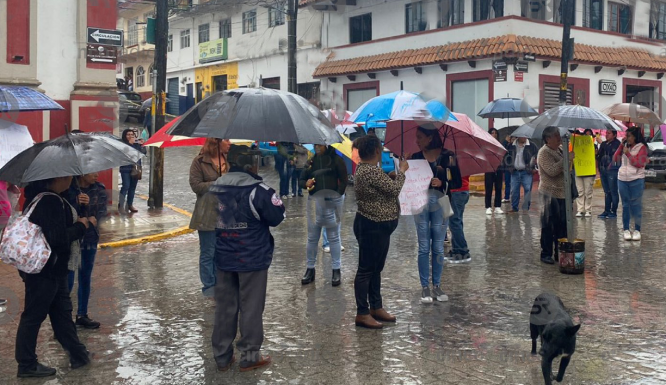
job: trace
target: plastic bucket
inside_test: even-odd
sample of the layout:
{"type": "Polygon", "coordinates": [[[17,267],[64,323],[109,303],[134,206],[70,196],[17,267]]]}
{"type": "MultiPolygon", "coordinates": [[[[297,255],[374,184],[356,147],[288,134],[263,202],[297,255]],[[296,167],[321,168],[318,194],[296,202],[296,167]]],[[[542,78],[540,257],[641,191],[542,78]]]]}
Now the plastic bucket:
{"type": "Polygon", "coordinates": [[[558,248],[559,250],[559,259],[558,263],[560,272],[566,274],[580,274],[584,273],[585,259],[585,240],[576,239],[573,243],[568,241],[565,237],[558,240],[559,244],[558,248]]]}

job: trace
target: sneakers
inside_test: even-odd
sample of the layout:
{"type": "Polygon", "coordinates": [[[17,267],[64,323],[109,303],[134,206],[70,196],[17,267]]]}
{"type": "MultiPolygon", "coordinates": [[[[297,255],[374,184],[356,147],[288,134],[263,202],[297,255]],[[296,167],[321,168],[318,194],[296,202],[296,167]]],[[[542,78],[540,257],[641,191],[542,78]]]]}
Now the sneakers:
{"type": "Polygon", "coordinates": [[[632,234],[630,230],[624,230],[624,240],[627,241],[631,241],[632,239],[632,234]]]}
{"type": "Polygon", "coordinates": [[[443,302],[448,301],[448,296],[443,292],[439,286],[434,286],[433,289],[433,297],[438,301],[443,302]]]}
{"type": "Polygon", "coordinates": [[[552,257],[549,256],[545,257],[542,256],[541,258],[541,262],[552,265],[552,264],[556,263],[555,262],[552,257]]]}
{"type": "Polygon", "coordinates": [[[296,196],[295,192],[294,194],[293,192],[291,195],[291,198],[295,198],[296,196]]]}
{"type": "Polygon", "coordinates": [[[56,369],[40,364],[42,363],[37,363],[33,369],[25,370],[19,368],[17,375],[17,377],[22,378],[29,378],[46,377],[51,376],[56,374],[56,369]]]}
{"type": "Polygon", "coordinates": [[[471,255],[468,253],[463,254],[455,253],[455,254],[451,251],[449,254],[448,258],[447,258],[450,263],[456,264],[467,263],[471,261],[471,255]]]}
{"type": "Polygon", "coordinates": [[[592,217],[592,213],[588,211],[588,212],[585,213],[585,217],[592,217]]]}
{"type": "Polygon", "coordinates": [[[330,247],[328,246],[327,246],[323,247],[324,254],[325,253],[330,253],[330,247]]]}
{"type": "Polygon", "coordinates": [[[487,208],[486,211],[486,215],[492,215],[493,213],[493,209],[491,208],[487,208]]]}
{"type": "Polygon", "coordinates": [[[605,211],[599,215],[598,216],[599,219],[604,219],[608,218],[609,213],[605,211]]]}
{"type": "Polygon", "coordinates": [[[633,241],[640,241],[641,239],[641,235],[640,231],[636,231],[636,229],[633,233],[632,238],[633,241]]]}
{"type": "Polygon", "coordinates": [[[612,212],[608,214],[607,217],[609,219],[613,219],[617,218],[617,214],[613,212],[612,212]]]}
{"type": "Polygon", "coordinates": [[[421,299],[421,303],[425,304],[429,304],[433,303],[433,299],[431,295],[429,287],[423,287],[422,292],[421,299]]]}
{"type": "Polygon", "coordinates": [[[89,318],[87,314],[85,315],[80,315],[82,316],[77,315],[75,324],[82,327],[86,329],[96,329],[100,327],[100,323],[89,318]]]}
{"type": "Polygon", "coordinates": [[[500,202],[504,203],[508,203],[511,201],[508,199],[502,199],[502,201],[500,202]]]}
{"type": "Polygon", "coordinates": [[[281,198],[283,201],[288,199],[289,197],[287,195],[283,195],[281,198]]]}
{"type": "Polygon", "coordinates": [[[584,216],[583,212],[578,212],[576,215],[576,217],[580,217],[579,218],[584,216]]]}
{"type": "Polygon", "coordinates": [[[500,207],[496,207],[494,211],[496,215],[497,214],[504,214],[504,212],[500,207]]]}

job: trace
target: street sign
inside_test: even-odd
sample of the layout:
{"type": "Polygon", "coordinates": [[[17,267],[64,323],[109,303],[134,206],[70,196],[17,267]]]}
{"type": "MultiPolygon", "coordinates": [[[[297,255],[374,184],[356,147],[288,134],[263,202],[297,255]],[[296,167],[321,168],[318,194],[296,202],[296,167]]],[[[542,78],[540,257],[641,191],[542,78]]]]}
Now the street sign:
{"type": "Polygon", "coordinates": [[[115,47],[111,46],[96,44],[87,44],[87,62],[92,63],[100,63],[117,64],[117,50],[115,47]]]}
{"type": "Polygon", "coordinates": [[[520,72],[514,71],[514,81],[518,82],[522,82],[524,81],[524,77],[523,72],[520,72]]]}
{"type": "Polygon", "coordinates": [[[615,95],[617,91],[617,86],[616,81],[612,80],[602,79],[603,80],[599,80],[599,94],[602,95],[615,95]]]}
{"type": "Polygon", "coordinates": [[[514,65],[514,71],[517,72],[528,72],[528,66],[529,68],[528,62],[524,61],[517,61],[514,65]]]}
{"type": "Polygon", "coordinates": [[[494,71],[499,71],[503,70],[506,71],[507,69],[507,65],[506,61],[502,60],[497,60],[492,62],[492,67],[494,71]]]}
{"type": "Polygon", "coordinates": [[[91,27],[87,27],[87,42],[90,44],[95,44],[108,45],[120,47],[123,46],[123,30],[110,30],[91,27]]]}
{"type": "Polygon", "coordinates": [[[506,69],[504,70],[494,70],[494,82],[506,82],[507,80],[507,71],[506,69]]]}
{"type": "Polygon", "coordinates": [[[536,60],[536,56],[533,54],[524,54],[523,59],[525,61],[530,61],[535,62],[536,60]]]}

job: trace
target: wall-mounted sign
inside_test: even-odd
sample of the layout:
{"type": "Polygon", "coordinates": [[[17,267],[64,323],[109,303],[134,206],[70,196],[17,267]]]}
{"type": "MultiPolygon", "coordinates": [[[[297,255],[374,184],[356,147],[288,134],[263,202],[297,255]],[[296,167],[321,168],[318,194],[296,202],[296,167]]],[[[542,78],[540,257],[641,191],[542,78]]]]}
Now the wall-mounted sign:
{"type": "Polygon", "coordinates": [[[528,66],[529,68],[528,62],[524,61],[517,61],[514,65],[514,71],[519,72],[528,72],[528,66]]]}
{"type": "Polygon", "coordinates": [[[100,63],[117,64],[117,51],[115,47],[111,46],[95,44],[87,44],[87,63],[100,63]]]}
{"type": "Polygon", "coordinates": [[[222,38],[214,40],[199,44],[199,63],[206,63],[224,60],[228,59],[227,50],[227,38],[222,38]]]}
{"type": "Polygon", "coordinates": [[[500,60],[496,60],[492,62],[492,69],[495,71],[499,71],[503,70],[506,71],[507,69],[507,65],[506,61],[500,60]]]}
{"type": "Polygon", "coordinates": [[[111,30],[91,27],[87,27],[87,42],[91,44],[99,44],[117,46],[123,46],[123,30],[111,30]]]}
{"type": "Polygon", "coordinates": [[[524,54],[523,59],[523,60],[528,61],[532,61],[532,62],[536,61],[536,56],[533,54],[524,54]]]}
{"type": "Polygon", "coordinates": [[[617,86],[616,81],[612,80],[602,79],[603,80],[599,80],[599,94],[602,95],[615,95],[617,91],[617,86]]]}
{"type": "Polygon", "coordinates": [[[514,72],[514,81],[518,82],[522,82],[524,81],[524,77],[523,72],[515,71],[514,72]]]}
{"type": "Polygon", "coordinates": [[[494,81],[497,82],[503,82],[507,81],[507,70],[494,70],[494,81]]]}

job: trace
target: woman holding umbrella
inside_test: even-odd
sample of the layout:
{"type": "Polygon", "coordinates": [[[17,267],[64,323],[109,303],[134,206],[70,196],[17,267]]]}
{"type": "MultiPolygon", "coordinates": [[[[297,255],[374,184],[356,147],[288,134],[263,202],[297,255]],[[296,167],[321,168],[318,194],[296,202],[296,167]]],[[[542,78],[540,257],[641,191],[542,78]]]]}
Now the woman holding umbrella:
{"type": "Polygon", "coordinates": [[[192,190],[197,196],[195,207],[190,224],[190,229],[198,230],[200,249],[200,278],[203,286],[202,291],[204,296],[212,299],[216,282],[214,258],[215,250],[215,231],[217,219],[217,199],[214,195],[209,193],[209,188],[219,177],[228,172],[227,155],[230,149],[231,144],[230,140],[222,140],[214,138],[207,138],[201,152],[192,162],[190,170],[189,181],[192,190]]]}
{"type": "MultiPolygon", "coordinates": [[[[133,205],[134,196],[140,175],[139,175],[134,171],[141,168],[141,160],[135,165],[127,165],[119,167],[122,180],[122,186],[120,191],[118,208],[119,212],[124,213],[128,211],[133,213],[138,211],[133,205]]],[[[137,139],[136,135],[133,129],[129,128],[123,131],[121,136],[122,142],[136,149],[145,155],[147,151],[142,145],[143,141],[141,138],[137,139]]]]}

